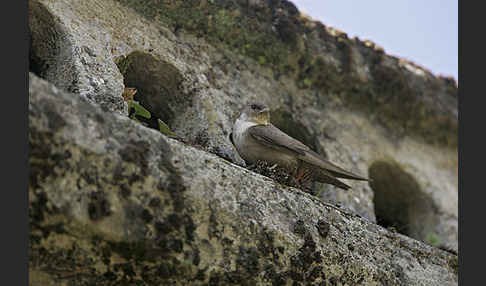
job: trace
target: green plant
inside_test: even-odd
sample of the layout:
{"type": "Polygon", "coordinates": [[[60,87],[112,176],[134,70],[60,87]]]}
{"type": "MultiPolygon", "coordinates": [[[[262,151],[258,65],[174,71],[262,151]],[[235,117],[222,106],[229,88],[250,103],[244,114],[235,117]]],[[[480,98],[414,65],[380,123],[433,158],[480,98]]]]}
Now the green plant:
{"type": "Polygon", "coordinates": [[[426,242],[431,245],[437,247],[440,243],[440,238],[437,234],[433,232],[428,232],[426,236],[426,242]]]}
{"type": "Polygon", "coordinates": [[[177,137],[177,135],[169,129],[168,125],[166,123],[159,119],[157,119],[160,132],[165,135],[173,137],[177,137]]]}
{"type": "Polygon", "coordinates": [[[129,117],[132,119],[139,121],[140,117],[147,118],[145,119],[150,119],[151,117],[151,113],[146,109],[142,106],[136,101],[132,99],[128,101],[129,117]]]}

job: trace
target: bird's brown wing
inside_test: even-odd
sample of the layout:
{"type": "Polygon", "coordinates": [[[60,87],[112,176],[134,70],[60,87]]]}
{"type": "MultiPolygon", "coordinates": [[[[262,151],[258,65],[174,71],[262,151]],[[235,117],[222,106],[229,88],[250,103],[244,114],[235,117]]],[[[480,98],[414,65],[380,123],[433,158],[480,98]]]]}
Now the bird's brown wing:
{"type": "Polygon", "coordinates": [[[266,125],[258,125],[248,128],[248,132],[251,137],[260,143],[268,147],[284,152],[288,153],[289,152],[296,156],[300,155],[301,156],[305,155],[310,149],[299,141],[291,137],[280,130],[271,124],[266,125]]]}
{"type": "Polygon", "coordinates": [[[299,159],[305,162],[323,169],[327,171],[335,177],[359,180],[369,180],[365,178],[354,174],[339,167],[324,159],[318,154],[302,143],[286,134],[271,124],[267,125],[259,125],[251,127],[248,130],[249,134],[257,141],[264,145],[284,152],[292,152],[299,159]]]}
{"type": "Polygon", "coordinates": [[[369,181],[369,179],[359,176],[348,171],[320,157],[320,155],[315,152],[311,150],[302,156],[298,158],[306,162],[320,167],[321,168],[326,170],[334,176],[340,178],[360,180],[369,181]]]}

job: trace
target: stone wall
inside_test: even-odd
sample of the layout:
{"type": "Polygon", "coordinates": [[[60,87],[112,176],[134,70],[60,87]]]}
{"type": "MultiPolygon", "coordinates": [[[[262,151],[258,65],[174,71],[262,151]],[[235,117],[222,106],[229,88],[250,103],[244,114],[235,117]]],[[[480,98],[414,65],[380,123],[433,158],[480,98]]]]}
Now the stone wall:
{"type": "Polygon", "coordinates": [[[212,282],[242,284],[249,277],[271,284],[282,280],[343,282],[396,283],[422,285],[431,276],[438,286],[457,282],[457,255],[447,253],[407,238],[403,234],[441,248],[457,250],[457,86],[453,80],[435,76],[417,65],[388,55],[372,42],[349,38],[343,33],[305,17],[288,1],[84,1],[80,2],[31,0],[29,4],[30,48],[30,68],[29,141],[31,148],[30,219],[34,229],[31,235],[31,271],[37,279],[64,279],[62,274],[42,268],[51,260],[63,265],[62,257],[76,261],[68,267],[67,279],[87,279],[85,271],[120,281],[122,273],[132,273],[131,279],[142,279],[143,268],[151,268],[147,275],[183,284],[187,272],[201,284],[212,282]],[[313,184],[313,197],[237,166],[245,166],[228,139],[232,125],[242,106],[256,98],[271,106],[273,123],[340,166],[373,179],[371,184],[347,181],[353,188],[346,192],[329,185],[313,184]],[[137,88],[136,99],[154,115],[165,121],[183,142],[172,140],[127,118],[127,104],[121,95],[125,87],[137,88]],[[422,271],[411,267],[418,261],[432,267],[422,271]],[[405,260],[394,263],[395,251],[405,260]],[[37,76],[55,85],[44,84],[37,76]],[[212,252],[222,256],[210,258],[212,252]],[[349,261],[341,267],[339,261],[349,261]]]}

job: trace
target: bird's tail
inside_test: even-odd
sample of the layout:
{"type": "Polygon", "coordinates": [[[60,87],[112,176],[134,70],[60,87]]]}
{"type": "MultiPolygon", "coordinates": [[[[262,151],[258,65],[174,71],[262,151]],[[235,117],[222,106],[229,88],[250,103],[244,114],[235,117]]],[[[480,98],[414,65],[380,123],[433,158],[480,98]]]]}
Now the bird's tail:
{"type": "Polygon", "coordinates": [[[351,188],[350,186],[346,184],[339,180],[330,173],[325,170],[319,169],[315,169],[315,167],[312,171],[312,176],[314,180],[322,183],[331,184],[335,186],[344,190],[347,190],[351,188]]]}
{"type": "Polygon", "coordinates": [[[327,171],[331,176],[340,178],[351,179],[357,180],[370,181],[370,179],[357,175],[343,169],[324,159],[320,157],[320,155],[312,151],[311,151],[299,158],[303,161],[309,164],[320,167],[323,171],[327,171]]]}
{"type": "Polygon", "coordinates": [[[330,176],[322,175],[322,174],[320,175],[315,177],[316,181],[323,183],[330,184],[334,185],[335,186],[344,190],[349,190],[351,187],[334,177],[330,176]]]}

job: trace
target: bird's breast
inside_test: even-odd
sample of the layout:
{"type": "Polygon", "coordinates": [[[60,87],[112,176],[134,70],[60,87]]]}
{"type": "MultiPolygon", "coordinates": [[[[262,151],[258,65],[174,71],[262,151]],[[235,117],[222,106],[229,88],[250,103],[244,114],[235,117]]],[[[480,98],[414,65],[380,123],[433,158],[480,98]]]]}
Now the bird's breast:
{"type": "Polygon", "coordinates": [[[246,161],[250,163],[254,163],[257,161],[265,161],[271,164],[277,164],[282,167],[294,167],[297,163],[297,158],[288,154],[279,151],[273,148],[264,145],[260,143],[247,132],[249,128],[257,124],[250,122],[244,122],[236,120],[233,130],[233,140],[236,148],[240,156],[246,161]]]}

